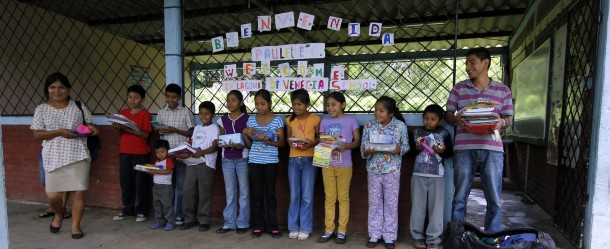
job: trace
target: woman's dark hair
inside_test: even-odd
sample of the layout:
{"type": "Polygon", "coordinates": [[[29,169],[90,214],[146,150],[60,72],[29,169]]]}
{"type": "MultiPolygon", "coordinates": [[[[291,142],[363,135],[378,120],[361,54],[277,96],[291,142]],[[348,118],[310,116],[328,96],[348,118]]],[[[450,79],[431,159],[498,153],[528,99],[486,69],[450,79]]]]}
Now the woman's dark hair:
{"type": "MultiPolygon", "coordinates": [[[[234,95],[238,100],[243,102],[244,98],[243,99],[243,95],[240,91],[236,90],[232,90],[227,94],[227,98],[230,95],[234,95]]],[[[242,103],[242,105],[240,107],[240,111],[243,113],[247,113],[247,109],[244,103],[242,103]]]]}
{"type": "MultiPolygon", "coordinates": [[[[304,89],[298,89],[292,92],[291,93],[291,101],[298,100],[308,106],[311,105],[310,97],[309,96],[308,92],[304,89]]],[[[293,121],[296,117],[296,113],[293,111],[290,117],[290,121],[293,121]]]]}
{"type": "Polygon", "coordinates": [[[384,104],[383,105],[388,111],[388,112],[393,114],[395,118],[403,122],[404,123],[406,123],[404,118],[402,114],[400,112],[397,105],[395,100],[394,99],[387,96],[382,96],[376,101],[376,105],[378,103],[384,104]]]}
{"type": "Polygon", "coordinates": [[[205,109],[209,110],[212,114],[215,114],[215,105],[210,101],[205,101],[201,103],[200,102],[199,109],[200,113],[202,108],[205,109]]]}
{"type": "Polygon", "coordinates": [[[331,98],[342,104],[345,103],[346,103],[346,101],[345,97],[343,93],[339,91],[334,91],[327,96],[327,100],[331,98]]]}
{"type": "Polygon", "coordinates": [[[139,94],[142,99],[146,98],[145,97],[145,91],[143,87],[139,85],[135,84],[137,85],[131,85],[131,86],[127,88],[127,93],[133,92],[139,94]]]}
{"type": "MultiPolygon", "coordinates": [[[[59,72],[55,72],[47,77],[45,81],[44,90],[44,94],[45,100],[48,100],[49,94],[48,89],[51,85],[57,81],[58,81],[65,87],[69,89],[71,89],[72,86],[66,76],[59,72]]],[[[70,96],[68,96],[68,101],[70,98],[70,96]]]]}
{"type": "Polygon", "coordinates": [[[271,110],[272,101],[271,100],[271,95],[269,91],[265,89],[260,89],[255,93],[254,98],[259,97],[259,96],[263,98],[263,99],[269,103],[269,110],[271,110]]]}
{"type": "Polygon", "coordinates": [[[166,140],[157,140],[154,144],[153,148],[155,149],[166,148],[164,149],[168,150],[170,149],[169,142],[166,140]]]}
{"type": "Polygon", "coordinates": [[[426,107],[423,112],[422,115],[423,116],[427,113],[432,113],[437,115],[439,119],[441,119],[442,120],[444,116],[444,111],[442,107],[440,105],[436,104],[431,104],[426,107]]]}

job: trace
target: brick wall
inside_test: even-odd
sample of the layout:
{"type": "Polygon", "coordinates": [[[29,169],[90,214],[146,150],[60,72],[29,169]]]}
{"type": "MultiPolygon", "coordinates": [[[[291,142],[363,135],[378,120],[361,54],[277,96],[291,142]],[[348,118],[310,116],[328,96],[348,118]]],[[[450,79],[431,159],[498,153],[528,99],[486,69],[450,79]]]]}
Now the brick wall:
{"type": "MultiPolygon", "coordinates": [[[[39,181],[38,156],[41,146],[41,141],[35,140],[29,126],[21,125],[3,125],[2,128],[5,162],[7,198],[11,200],[19,200],[41,202],[46,202],[44,188],[39,181]]],[[[100,126],[102,143],[102,151],[97,161],[92,166],[90,178],[90,186],[86,194],[86,206],[93,207],[119,210],[122,206],[120,193],[118,164],[118,134],[111,126],[100,126]]],[[[366,171],[364,167],[365,162],[360,156],[358,151],[354,150],[353,156],[354,168],[350,192],[351,209],[348,231],[367,233],[368,199],[366,171]]],[[[413,158],[404,156],[399,199],[399,237],[409,237],[409,220],[411,204],[410,191],[410,179],[412,172],[413,158]]],[[[289,202],[289,192],[287,172],[287,157],[282,157],[280,163],[280,169],[277,186],[278,214],[280,225],[285,227],[287,223],[287,213],[289,202]]],[[[220,223],[225,203],[225,192],[222,171],[217,169],[212,190],[212,208],[211,215],[220,223]]],[[[314,228],[320,230],[324,228],[324,192],[321,171],[318,171],[315,188],[314,207],[314,228]]],[[[280,155],[288,155],[288,150],[285,148],[280,150],[280,155]]],[[[221,165],[219,160],[217,165],[221,165]]]]}

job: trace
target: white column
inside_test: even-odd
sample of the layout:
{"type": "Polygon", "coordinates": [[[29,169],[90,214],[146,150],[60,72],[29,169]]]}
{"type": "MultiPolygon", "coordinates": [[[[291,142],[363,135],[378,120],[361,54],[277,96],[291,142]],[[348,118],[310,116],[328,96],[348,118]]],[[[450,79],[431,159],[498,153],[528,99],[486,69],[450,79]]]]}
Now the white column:
{"type": "Polygon", "coordinates": [[[0,249],[5,249],[9,248],[9,237],[8,226],[7,205],[6,192],[5,181],[4,162],[3,155],[2,132],[1,126],[2,125],[0,121],[0,249]]]}
{"type": "Polygon", "coordinates": [[[184,83],[183,38],[182,26],[183,22],[182,9],[181,0],[164,0],[164,17],[165,39],[165,49],[166,71],[166,84],[174,83],[180,85],[184,91],[184,83]]]}
{"type": "Polygon", "coordinates": [[[595,56],[597,57],[596,69],[594,107],[593,113],[592,134],[589,171],[588,174],[588,185],[589,201],[586,206],[584,230],[584,242],[583,247],[589,249],[606,248],[610,248],[610,153],[607,153],[607,147],[610,142],[610,84],[605,84],[606,81],[610,80],[610,28],[608,14],[610,11],[610,6],[607,1],[601,1],[601,13],[603,13],[599,31],[598,50],[595,56]]]}

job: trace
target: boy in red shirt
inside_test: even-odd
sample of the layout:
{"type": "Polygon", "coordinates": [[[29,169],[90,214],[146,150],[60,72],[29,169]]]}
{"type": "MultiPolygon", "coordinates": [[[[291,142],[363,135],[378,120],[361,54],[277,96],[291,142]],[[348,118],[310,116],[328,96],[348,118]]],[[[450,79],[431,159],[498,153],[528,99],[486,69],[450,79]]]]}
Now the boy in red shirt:
{"type": "Polygon", "coordinates": [[[120,166],[119,170],[123,209],[120,213],[113,217],[113,220],[122,220],[129,216],[136,216],[136,222],[142,222],[147,220],[147,214],[150,207],[151,199],[151,176],[144,172],[134,170],[135,164],[146,164],[149,159],[150,148],[147,139],[149,134],[152,130],[151,117],[150,113],[145,109],[141,105],[145,98],[145,90],[139,85],[132,85],[127,90],[127,100],[128,108],[122,109],[119,113],[134,122],[139,127],[140,131],[133,130],[121,124],[113,123],[113,127],[120,132],[120,144],[119,148],[120,166]],[[136,202],[139,205],[135,206],[136,202]]]}

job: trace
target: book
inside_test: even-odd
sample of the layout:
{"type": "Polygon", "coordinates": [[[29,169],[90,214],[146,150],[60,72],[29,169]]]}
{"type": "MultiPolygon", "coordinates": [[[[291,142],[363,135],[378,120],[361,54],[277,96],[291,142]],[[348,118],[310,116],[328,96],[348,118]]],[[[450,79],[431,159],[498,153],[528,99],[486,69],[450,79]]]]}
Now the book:
{"type": "Polygon", "coordinates": [[[256,135],[261,134],[264,136],[266,136],[271,141],[277,141],[278,139],[277,133],[272,131],[263,130],[259,129],[253,129],[251,133],[250,132],[250,137],[256,140],[257,140],[256,135]]]}
{"type": "Polygon", "coordinates": [[[330,166],[330,163],[340,163],[342,160],[340,151],[336,150],[338,148],[344,143],[344,140],[340,138],[336,138],[332,136],[328,135],[320,135],[320,143],[314,147],[314,158],[312,164],[318,167],[326,167],[330,166]]]}
{"type": "Polygon", "coordinates": [[[337,144],[321,143],[314,147],[314,155],[312,163],[313,166],[321,167],[325,168],[330,166],[330,162],[332,161],[331,153],[339,146],[337,144]]]}
{"type": "Polygon", "coordinates": [[[152,121],[151,122],[151,123],[153,127],[154,130],[164,129],[168,127],[167,126],[158,122],[159,121],[154,120],[152,121]]]}
{"type": "Polygon", "coordinates": [[[116,123],[120,124],[128,128],[136,131],[140,131],[140,128],[132,121],[123,115],[119,114],[109,114],[109,113],[104,116],[108,119],[109,122],[116,123]]]}
{"type": "Polygon", "coordinates": [[[365,143],[364,145],[365,149],[372,149],[376,151],[379,151],[388,152],[393,150],[396,149],[396,144],[392,143],[391,144],[383,143],[365,143]]]}
{"type": "Polygon", "coordinates": [[[166,169],[161,165],[157,165],[159,166],[152,164],[146,164],[142,165],[135,165],[134,170],[136,170],[146,172],[153,170],[161,170],[166,169]]]}
{"type": "Polygon", "coordinates": [[[287,139],[290,147],[299,148],[304,148],[304,144],[305,145],[309,143],[309,140],[305,138],[294,137],[290,137],[287,139]]]}
{"type": "Polygon", "coordinates": [[[179,157],[182,155],[187,155],[189,156],[196,152],[196,149],[189,144],[185,142],[173,148],[172,148],[168,151],[168,155],[171,156],[175,157],[179,157]]]}
{"type": "Polygon", "coordinates": [[[223,147],[229,144],[235,144],[243,146],[245,146],[245,144],[241,133],[233,133],[235,134],[230,134],[220,135],[219,138],[218,142],[218,146],[223,147]]]}
{"type": "Polygon", "coordinates": [[[394,136],[389,134],[373,134],[369,136],[369,141],[370,143],[385,144],[394,144],[394,136]]]}
{"type": "Polygon", "coordinates": [[[490,134],[490,129],[494,129],[496,127],[500,117],[498,115],[495,108],[496,102],[480,102],[475,104],[468,106],[464,108],[458,112],[464,122],[464,125],[470,128],[469,132],[473,134],[490,134]]]}
{"type": "Polygon", "coordinates": [[[389,134],[373,134],[369,136],[369,140],[368,142],[364,144],[365,149],[372,149],[376,151],[391,151],[395,149],[396,145],[394,141],[394,136],[389,134]]]}

